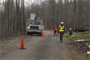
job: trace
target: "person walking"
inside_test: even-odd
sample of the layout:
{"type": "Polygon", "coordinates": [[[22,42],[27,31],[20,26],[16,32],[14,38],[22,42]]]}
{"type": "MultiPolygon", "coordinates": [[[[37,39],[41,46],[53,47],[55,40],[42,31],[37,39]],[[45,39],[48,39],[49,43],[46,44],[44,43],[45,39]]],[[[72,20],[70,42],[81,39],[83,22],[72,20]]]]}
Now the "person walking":
{"type": "Polygon", "coordinates": [[[57,29],[55,25],[54,27],[54,35],[52,36],[55,36],[56,35],[57,37],[57,29]]]}
{"type": "Polygon", "coordinates": [[[65,29],[64,22],[61,22],[61,24],[59,28],[58,27],[58,31],[60,34],[60,40],[62,44],[63,41],[63,35],[65,31],[65,29]]]}

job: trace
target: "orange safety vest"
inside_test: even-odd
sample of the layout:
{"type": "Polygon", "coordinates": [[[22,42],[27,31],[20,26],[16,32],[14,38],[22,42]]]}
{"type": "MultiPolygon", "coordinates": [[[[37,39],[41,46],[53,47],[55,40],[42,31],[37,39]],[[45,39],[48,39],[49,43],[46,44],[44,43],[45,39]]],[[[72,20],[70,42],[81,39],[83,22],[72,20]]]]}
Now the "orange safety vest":
{"type": "Polygon", "coordinates": [[[55,31],[57,31],[57,28],[55,28],[55,31]]]}

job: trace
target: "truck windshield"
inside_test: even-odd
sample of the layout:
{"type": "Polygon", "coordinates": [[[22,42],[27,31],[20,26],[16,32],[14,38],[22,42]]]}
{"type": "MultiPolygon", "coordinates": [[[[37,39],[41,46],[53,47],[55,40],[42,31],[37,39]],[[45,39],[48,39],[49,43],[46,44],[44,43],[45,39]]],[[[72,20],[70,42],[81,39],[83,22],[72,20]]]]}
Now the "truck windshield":
{"type": "Polygon", "coordinates": [[[43,23],[40,19],[40,21],[35,20],[37,21],[34,20],[32,20],[31,19],[30,24],[35,25],[43,25],[43,23]]]}

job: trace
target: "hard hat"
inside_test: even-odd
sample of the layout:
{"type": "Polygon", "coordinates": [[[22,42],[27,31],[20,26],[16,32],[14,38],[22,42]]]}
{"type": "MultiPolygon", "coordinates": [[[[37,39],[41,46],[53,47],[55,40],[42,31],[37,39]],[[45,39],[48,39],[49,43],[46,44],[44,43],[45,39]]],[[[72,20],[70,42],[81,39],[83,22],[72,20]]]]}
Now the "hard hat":
{"type": "Polygon", "coordinates": [[[61,24],[64,24],[64,22],[61,22],[61,24]]]}
{"type": "Polygon", "coordinates": [[[72,30],[72,28],[69,29],[72,30]]]}

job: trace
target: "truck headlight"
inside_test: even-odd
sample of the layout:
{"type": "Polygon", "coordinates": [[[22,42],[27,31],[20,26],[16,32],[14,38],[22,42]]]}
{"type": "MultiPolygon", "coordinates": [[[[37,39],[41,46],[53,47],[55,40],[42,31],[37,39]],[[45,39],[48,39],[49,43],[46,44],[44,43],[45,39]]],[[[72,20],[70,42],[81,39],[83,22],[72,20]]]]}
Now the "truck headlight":
{"type": "Polygon", "coordinates": [[[41,26],[39,26],[39,29],[41,29],[41,26]]]}
{"type": "Polygon", "coordinates": [[[27,29],[30,29],[30,26],[28,26],[27,29]]]}

